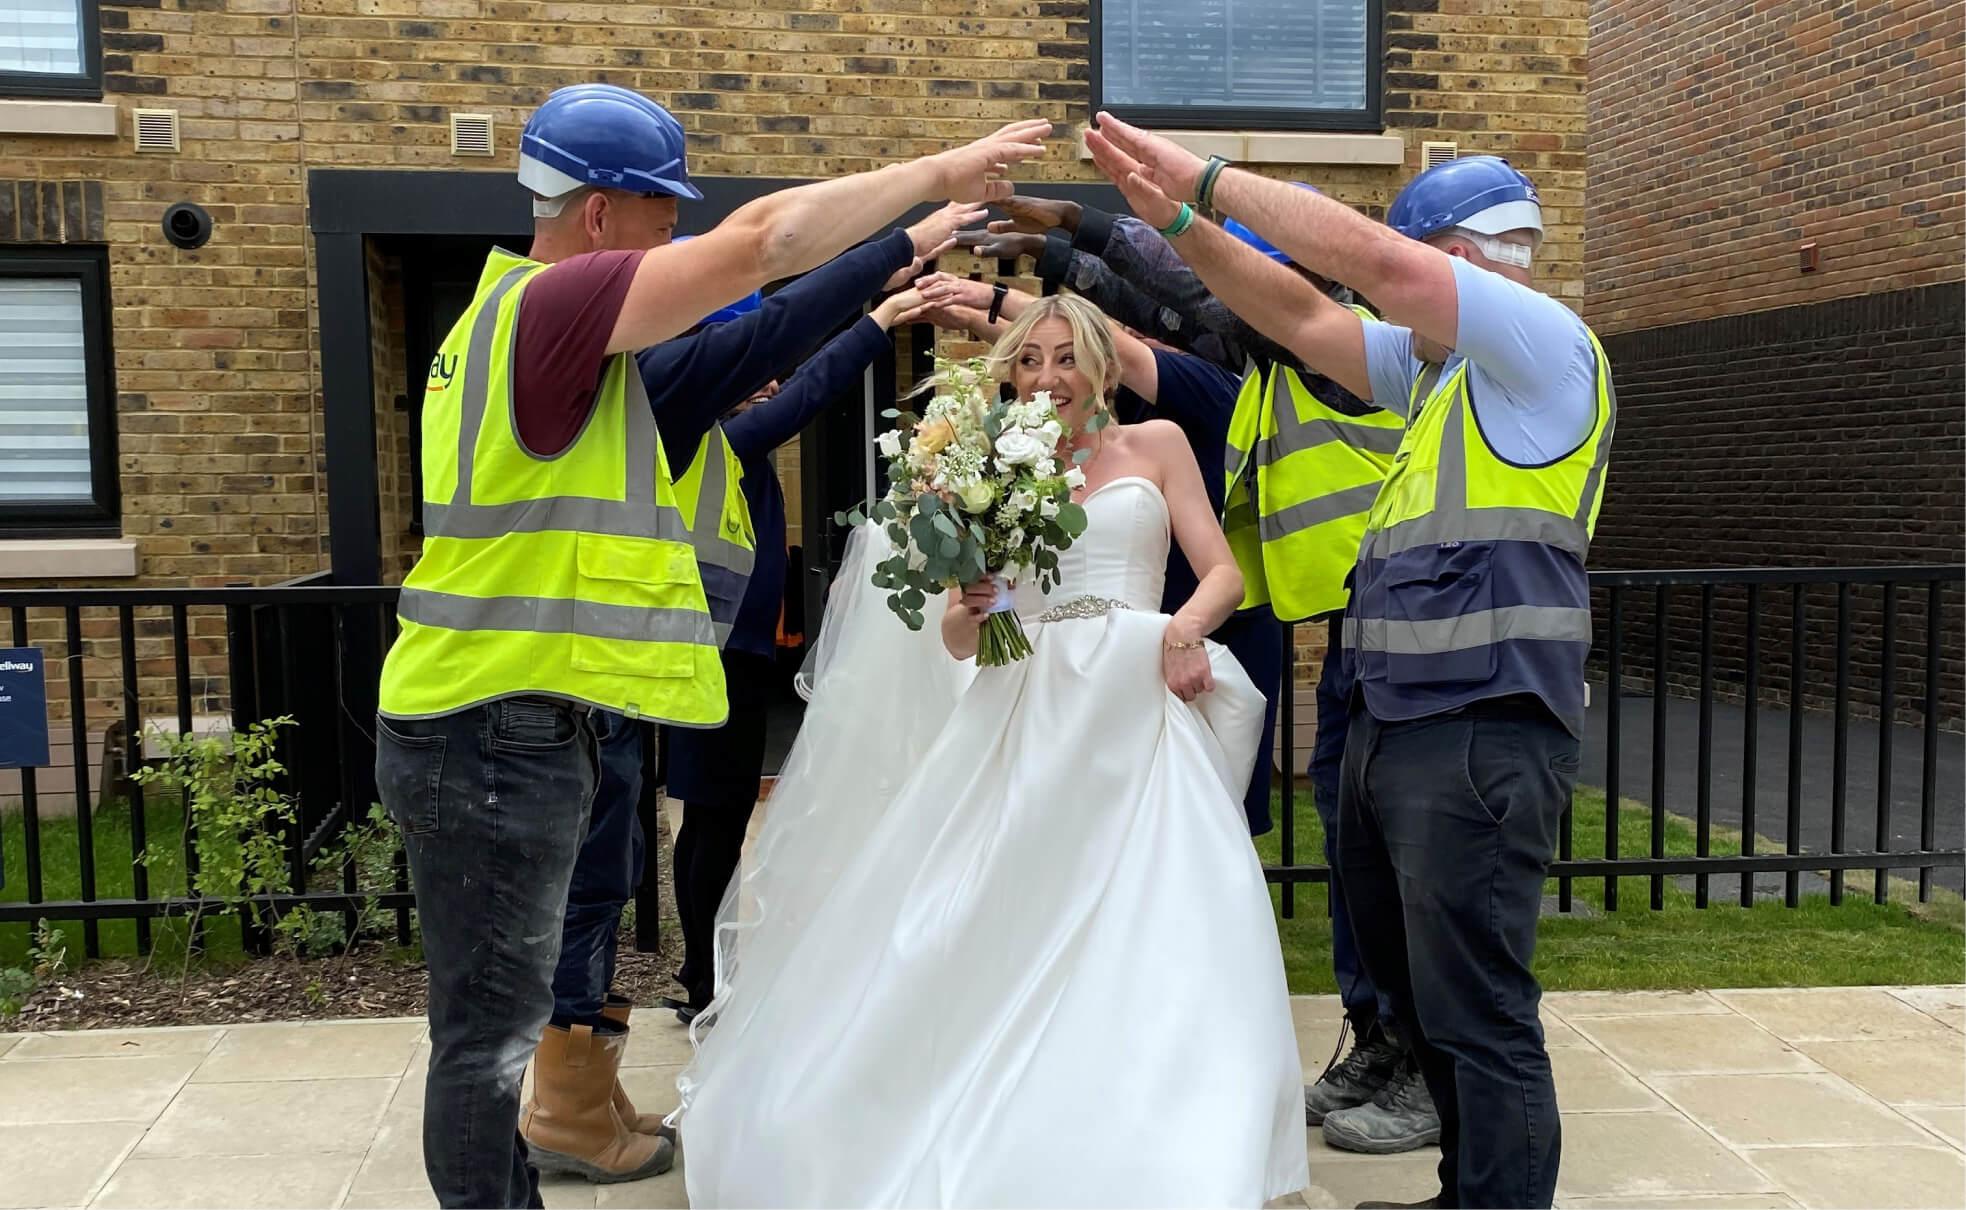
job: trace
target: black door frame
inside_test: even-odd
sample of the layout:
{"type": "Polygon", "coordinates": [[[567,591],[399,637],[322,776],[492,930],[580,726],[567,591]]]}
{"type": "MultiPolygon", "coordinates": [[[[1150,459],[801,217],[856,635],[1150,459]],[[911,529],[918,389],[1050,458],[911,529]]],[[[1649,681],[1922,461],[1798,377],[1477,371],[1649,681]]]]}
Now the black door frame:
{"type": "MultiPolygon", "coordinates": [[[[371,345],[373,317],[370,313],[365,246],[368,236],[460,235],[506,237],[531,230],[529,196],[510,173],[502,171],[310,168],[308,172],[309,222],[315,245],[332,582],[339,584],[379,583],[381,568],[380,512],[371,345]]],[[[705,199],[682,206],[678,232],[688,234],[707,230],[743,204],[770,193],[809,181],[771,177],[698,177],[693,178],[705,199]]],[[[1119,193],[1106,183],[1047,183],[1039,187],[1043,194],[1109,209],[1124,209],[1119,193]]]]}

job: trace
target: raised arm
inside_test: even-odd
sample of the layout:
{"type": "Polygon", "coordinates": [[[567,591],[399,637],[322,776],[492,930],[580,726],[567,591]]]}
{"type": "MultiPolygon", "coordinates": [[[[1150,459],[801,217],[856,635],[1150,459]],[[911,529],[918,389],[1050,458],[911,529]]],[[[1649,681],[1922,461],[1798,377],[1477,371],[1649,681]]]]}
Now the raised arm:
{"type": "Polygon", "coordinates": [[[652,250],[643,257],[609,339],[607,352],[635,351],[679,334],[709,313],[771,282],[815,267],[884,226],[914,205],[939,199],[978,202],[1008,197],[1012,186],[1000,177],[1013,165],[1040,155],[1052,126],[1044,119],[1015,122],[972,144],[902,164],[778,192],[745,205],[710,232],[687,243],[652,250]]]}
{"type": "MultiPolygon", "coordinates": [[[[1437,248],[1411,240],[1331,199],[1244,171],[1226,168],[1214,186],[1212,201],[1217,212],[1231,215],[1262,234],[1302,266],[1331,280],[1342,281],[1370,299],[1392,320],[1449,349],[1458,346],[1458,300],[1451,258],[1437,248]]],[[[1097,164],[1126,192],[1130,204],[1142,204],[1155,212],[1142,217],[1173,219],[1172,201],[1193,201],[1205,161],[1173,143],[1102,114],[1099,128],[1086,136],[1097,164]]],[[[1218,272],[1241,275],[1247,269],[1217,264],[1218,272]]]]}

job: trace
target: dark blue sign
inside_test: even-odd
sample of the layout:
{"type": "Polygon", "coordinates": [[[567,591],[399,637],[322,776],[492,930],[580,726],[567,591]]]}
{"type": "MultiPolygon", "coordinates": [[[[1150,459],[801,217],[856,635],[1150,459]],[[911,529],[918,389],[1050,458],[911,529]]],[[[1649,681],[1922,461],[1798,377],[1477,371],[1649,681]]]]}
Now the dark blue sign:
{"type": "Polygon", "coordinates": [[[43,651],[38,648],[0,648],[0,768],[41,767],[49,764],[49,732],[43,651]]]}

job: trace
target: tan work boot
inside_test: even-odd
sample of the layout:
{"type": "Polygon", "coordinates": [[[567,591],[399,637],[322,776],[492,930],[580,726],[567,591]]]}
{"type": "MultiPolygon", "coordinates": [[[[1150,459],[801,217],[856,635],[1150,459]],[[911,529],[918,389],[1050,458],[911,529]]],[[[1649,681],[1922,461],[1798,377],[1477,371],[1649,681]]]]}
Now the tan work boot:
{"type": "Polygon", "coordinates": [[[614,1107],[613,1096],[620,1061],[625,1049],[626,1034],[596,1034],[589,1026],[577,1025],[567,1029],[548,1026],[534,1057],[534,1094],[521,1113],[520,1132],[529,1145],[533,1162],[542,1173],[569,1173],[600,1184],[636,1180],[667,1172],[674,1165],[675,1149],[671,1140],[633,1131],[614,1107]]]}
{"type": "MultiPolygon", "coordinates": [[[[612,1099],[614,1108],[629,1128],[639,1133],[658,1136],[674,1142],[679,1136],[674,1128],[664,1124],[662,1116],[651,1114],[639,1114],[628,1097],[617,1078],[614,1085],[612,1099]]],[[[625,998],[610,993],[601,1012],[604,1018],[621,1026],[624,1035],[628,1032],[632,1003],[625,998]]]]}

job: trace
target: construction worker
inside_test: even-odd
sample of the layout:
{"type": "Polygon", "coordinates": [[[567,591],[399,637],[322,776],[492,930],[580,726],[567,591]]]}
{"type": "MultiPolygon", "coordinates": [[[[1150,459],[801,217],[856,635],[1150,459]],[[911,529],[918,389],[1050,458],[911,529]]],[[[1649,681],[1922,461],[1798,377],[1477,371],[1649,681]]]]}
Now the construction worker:
{"type": "MultiPolygon", "coordinates": [[[[1390,468],[1404,427],[1396,415],[1360,401],[1226,307],[1159,233],[1143,222],[1072,202],[1020,195],[1003,204],[1010,217],[993,223],[975,251],[985,257],[1033,256],[1042,280],[1083,293],[1122,322],[1203,357],[1243,379],[1232,410],[1219,414],[1230,488],[1223,521],[1245,582],[1245,606],[1225,628],[1232,652],[1264,643],[1275,652],[1256,681],[1271,699],[1271,731],[1283,663],[1282,634],[1274,620],[1322,622],[1329,636],[1317,686],[1316,724],[1308,771],[1332,875],[1333,967],[1353,1048],[1305,1090],[1307,1120],[1336,1148],[1384,1154],[1408,1151],[1437,1142],[1441,1123],[1417,1066],[1398,1039],[1389,1002],[1378,992],[1358,956],[1334,859],[1339,770],[1350,717],[1348,694],[1340,690],[1341,624],[1350,572],[1376,489],[1390,468]]],[[[1248,227],[1230,218],[1223,229],[1336,301],[1351,303],[1351,290],[1309,271],[1248,227]]],[[[1246,806],[1268,831],[1270,757],[1265,749],[1246,806]]]]}
{"type": "MultiPolygon", "coordinates": [[[[782,506],[766,507],[764,479],[747,473],[718,418],[787,365],[799,362],[844,318],[846,297],[854,311],[877,292],[903,283],[950,243],[955,229],[984,211],[956,204],[848,251],[765,298],[756,291],[708,315],[690,333],[644,350],[635,359],[699,568],[717,646],[725,648],[759,561],[766,579],[782,585],[782,506]]],[[[609,711],[593,715],[598,744],[599,775],[586,834],[570,883],[553,986],[554,1006],[534,1059],[534,1093],[523,1109],[520,1128],[540,1169],[598,1181],[628,1180],[666,1170],[674,1161],[674,1135],[656,1114],[640,1114],[615,1075],[627,1041],[632,1003],[612,992],[620,921],[644,876],[645,841],[638,808],[652,723],[609,711]]],[[[728,658],[721,658],[734,717],[745,717],[760,687],[728,671],[728,658]]],[[[691,911],[681,878],[676,887],[688,934],[691,911]]],[[[697,816],[685,830],[701,832],[705,817],[697,816]]]]}
{"type": "Polygon", "coordinates": [[[1096,161],[1146,221],[1162,227],[1221,300],[1355,393],[1407,418],[1406,436],[1368,517],[1343,634],[1355,709],[1342,768],[1337,856],[1361,955],[1412,1045],[1442,1118],[1441,1192],[1423,1206],[1550,1206],[1560,1161],[1560,1122],[1531,965],[1544,880],[1577,772],[1591,626],[1585,560],[1603,492],[1616,414],[1609,366],[1595,335],[1570,310],[1530,285],[1544,225],[1536,187],[1504,159],[1477,155],[1427,169],[1401,190],[1382,227],[1327,199],[1263,179],[1103,116],[1087,140],[1096,161]],[[1194,219],[1193,202],[1245,221],[1304,265],[1352,284],[1402,324],[1367,321],[1306,288],[1215,226],[1194,219]]]}
{"type": "Polygon", "coordinates": [[[674,225],[678,197],[700,197],[683,168],[683,129],[666,110],[622,88],[586,84],[554,92],[528,122],[519,179],[535,196],[532,257],[492,252],[474,298],[432,362],[424,403],[426,544],[399,597],[400,635],[385,660],[379,692],[377,777],[382,800],[403,832],[430,978],[430,1059],[423,1138],[426,1170],[442,1206],[540,1206],[537,1172],[518,1133],[520,1078],[552,1012],[552,981],[571,876],[596,782],[594,711],[708,727],[727,716],[722,670],[702,584],[632,355],[768,282],[811,269],[917,204],[946,197],[980,201],[1010,191],[995,175],[1041,152],[1048,122],[1021,122],[955,151],[759,198],[689,245],[658,248],[674,225]]]}

